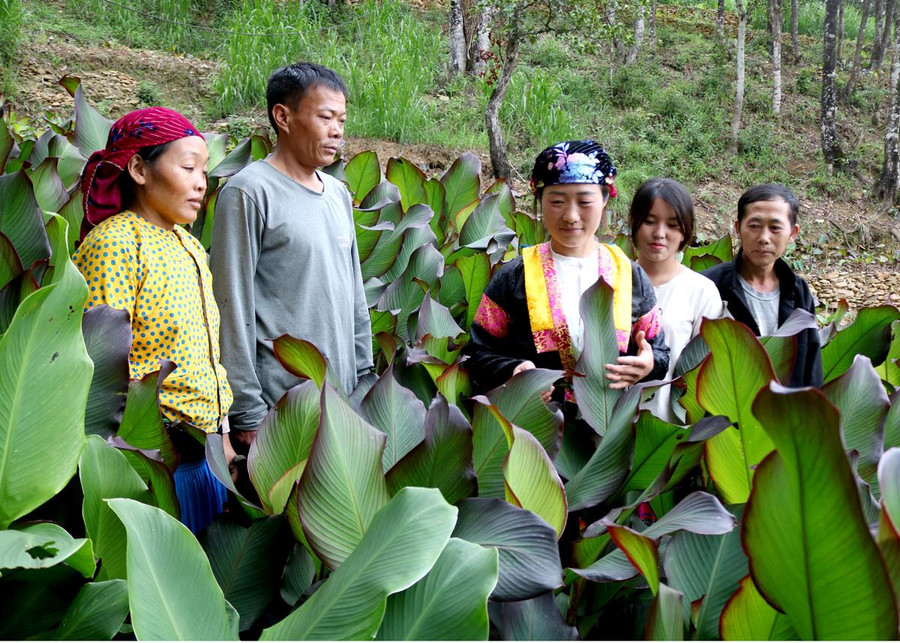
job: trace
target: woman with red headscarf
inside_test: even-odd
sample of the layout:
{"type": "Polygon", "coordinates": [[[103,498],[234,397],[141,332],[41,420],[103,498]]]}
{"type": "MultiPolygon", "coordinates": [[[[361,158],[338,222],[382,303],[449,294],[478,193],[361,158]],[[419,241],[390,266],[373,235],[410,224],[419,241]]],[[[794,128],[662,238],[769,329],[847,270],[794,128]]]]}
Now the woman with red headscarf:
{"type": "Polygon", "coordinates": [[[233,400],[224,369],[219,362],[219,315],[213,296],[205,252],[199,242],[179,225],[194,222],[205,197],[208,154],[203,136],[184,116],[168,108],[154,107],[133,111],[112,125],[106,147],[91,155],[82,178],[86,230],[91,228],[72,259],[87,280],[89,291],[86,309],[103,304],[129,312],[132,328],[132,345],[129,357],[130,378],[138,379],[160,368],[160,360],[172,360],[177,366],[160,387],[159,404],[168,431],[181,457],[174,476],[183,521],[195,534],[204,528],[221,509],[227,497],[224,487],[214,478],[205,460],[203,445],[191,436],[188,424],[207,434],[218,430],[233,400]]]}

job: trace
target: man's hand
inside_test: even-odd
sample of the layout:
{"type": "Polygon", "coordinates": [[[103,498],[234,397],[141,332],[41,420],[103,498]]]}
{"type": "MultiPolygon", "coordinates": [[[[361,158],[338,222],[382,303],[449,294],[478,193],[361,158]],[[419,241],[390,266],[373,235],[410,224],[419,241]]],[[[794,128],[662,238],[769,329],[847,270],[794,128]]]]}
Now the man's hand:
{"type": "Polygon", "coordinates": [[[634,356],[621,356],[617,359],[616,364],[605,364],[607,379],[611,381],[610,389],[623,389],[640,381],[652,371],[654,362],[652,348],[646,340],[644,331],[639,331],[635,336],[635,340],[638,346],[638,354],[634,356]]]}
{"type": "MultiPolygon", "coordinates": [[[[513,372],[513,377],[528,370],[531,370],[536,368],[535,364],[530,360],[526,360],[516,366],[513,372]]],[[[551,398],[553,390],[552,387],[548,390],[540,393],[541,399],[545,404],[549,402],[551,398]]]]}

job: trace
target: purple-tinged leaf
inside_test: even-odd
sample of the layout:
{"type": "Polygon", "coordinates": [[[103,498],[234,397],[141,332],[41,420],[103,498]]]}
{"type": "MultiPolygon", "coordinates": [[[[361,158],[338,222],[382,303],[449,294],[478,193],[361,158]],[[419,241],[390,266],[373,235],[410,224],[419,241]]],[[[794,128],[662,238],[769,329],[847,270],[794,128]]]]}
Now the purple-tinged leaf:
{"type": "MultiPolygon", "coordinates": [[[[362,401],[359,411],[362,418],[386,435],[386,443],[382,458],[382,468],[386,472],[396,465],[399,461],[424,439],[423,426],[426,420],[426,410],[424,404],[409,390],[399,384],[393,374],[393,365],[390,365],[374,385],[362,401]]],[[[431,486],[429,485],[410,485],[414,486],[431,486]]]]}
{"type": "Polygon", "coordinates": [[[0,233],[0,291],[15,278],[22,273],[24,269],[17,253],[12,243],[4,234],[0,233]]]}
{"type": "Polygon", "coordinates": [[[540,394],[551,389],[553,384],[563,376],[561,371],[545,369],[530,369],[518,374],[499,387],[486,394],[490,400],[510,422],[532,433],[552,459],[558,451],[563,427],[562,411],[552,410],[541,400],[540,394]]]}
{"type": "Polygon", "coordinates": [[[503,640],[520,641],[551,641],[578,640],[578,629],[566,623],[555,600],[552,592],[548,592],[534,598],[523,601],[511,601],[500,604],[501,617],[499,626],[503,640]]]}
{"type": "Polygon", "coordinates": [[[646,628],[646,640],[684,640],[683,601],[682,593],[660,582],[658,592],[651,605],[646,628]]]}
{"type": "Polygon", "coordinates": [[[421,340],[426,334],[436,338],[456,338],[463,334],[464,330],[456,323],[448,308],[433,300],[430,295],[424,298],[419,314],[416,339],[421,340]]]}
{"type": "Polygon", "coordinates": [[[23,266],[30,266],[35,262],[50,257],[50,243],[44,225],[42,214],[34,193],[33,186],[25,171],[19,171],[15,173],[0,176],[0,230],[11,242],[19,256],[23,266]]]}
{"type": "Polygon", "coordinates": [[[128,312],[103,305],[85,311],[82,321],[82,330],[87,351],[94,365],[94,369],[85,414],[85,433],[100,435],[105,438],[114,435],[118,429],[124,407],[129,381],[129,357],[132,340],[132,331],[128,312]]]}
{"type": "Polygon", "coordinates": [[[251,142],[249,138],[245,138],[238,143],[227,156],[213,167],[210,167],[209,178],[227,178],[232,176],[252,162],[251,149],[251,142]]]}
{"type": "Polygon", "coordinates": [[[822,392],[840,412],[840,430],[847,450],[854,450],[859,454],[858,469],[859,474],[869,485],[877,482],[877,467],[882,454],[885,421],[890,407],[890,402],[879,377],[868,358],[859,354],[854,360],[852,366],[842,375],[832,380],[822,388],[822,392]]]}
{"type": "Polygon", "coordinates": [[[159,450],[161,457],[170,471],[174,471],[179,461],[179,455],[163,424],[163,418],[158,402],[160,389],[165,378],[175,370],[176,364],[169,360],[161,360],[159,370],[147,374],[139,380],[130,380],[123,416],[118,432],[118,437],[133,447],[145,450],[159,450]]]}
{"type": "Polygon", "coordinates": [[[562,586],[563,578],[555,530],[536,514],[509,504],[500,499],[470,498],[461,501],[458,506],[459,514],[453,536],[477,544],[496,547],[499,552],[499,578],[491,597],[494,601],[518,601],[530,599],[562,586]]]}
{"type": "Polygon", "coordinates": [[[659,554],[656,542],[652,539],[628,527],[609,522],[606,526],[611,539],[626,556],[631,563],[644,577],[648,584],[653,595],[657,595],[659,587],[659,554]]]}
{"type": "Polygon", "coordinates": [[[438,395],[433,402],[424,420],[424,440],[399,461],[387,474],[387,482],[390,493],[394,496],[401,487],[411,486],[439,488],[448,504],[454,504],[474,491],[476,482],[472,461],[472,429],[460,410],[455,406],[450,406],[442,395],[438,395]]]}

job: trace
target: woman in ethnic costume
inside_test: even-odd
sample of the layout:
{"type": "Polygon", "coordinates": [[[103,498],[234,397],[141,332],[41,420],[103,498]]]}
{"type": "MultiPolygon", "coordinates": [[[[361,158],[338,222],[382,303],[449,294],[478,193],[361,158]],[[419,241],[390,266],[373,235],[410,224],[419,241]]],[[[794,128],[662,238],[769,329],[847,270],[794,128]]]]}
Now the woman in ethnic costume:
{"type": "MultiPolygon", "coordinates": [[[[631,261],[617,246],[599,243],[594,235],[603,222],[608,199],[615,196],[614,179],[617,171],[608,155],[595,140],[568,141],[549,147],[537,157],[530,182],[552,240],[523,250],[522,255],[498,269],[485,290],[471,330],[471,339],[465,351],[476,388],[486,391],[502,384],[515,374],[536,367],[564,370],[568,389],[582,348],[584,329],[579,310],[580,296],[601,277],[614,289],[613,314],[620,354],[616,363],[605,365],[611,388],[624,388],[639,381],[663,378],[668,367],[668,350],[664,338],[652,285],[643,270],[631,261]]],[[[553,398],[563,397],[559,389],[553,398]]]]}
{"type": "Polygon", "coordinates": [[[173,475],[183,521],[195,534],[202,530],[222,508],[228,494],[206,464],[203,444],[193,437],[187,424],[207,434],[218,430],[233,400],[224,369],[219,362],[219,319],[203,246],[180,225],[194,221],[205,197],[208,154],[205,141],[198,131],[183,115],[160,106],[130,112],[112,126],[105,149],[92,153],[81,180],[86,230],[93,226],[72,258],[86,279],[89,291],[86,309],[104,304],[130,313],[133,340],[129,356],[130,377],[136,380],[160,368],[160,360],[172,360],[177,366],[160,387],[159,404],[167,429],[181,459],[173,475]]]}
{"type": "MultiPolygon", "coordinates": [[[[639,264],[650,278],[660,308],[667,342],[670,348],[670,363],[665,379],[670,379],[674,373],[677,361],[688,342],[699,333],[703,318],[720,318],[723,313],[723,302],[716,286],[711,280],[681,264],[677,255],[691,242],[694,232],[694,210],[690,195],[680,183],[668,178],[656,178],[643,183],[634,195],[629,214],[629,224],[632,242],[637,252],[639,264]]],[[[672,423],[681,423],[670,406],[671,386],[662,386],[652,399],[641,406],[658,417],[672,423]]]]}

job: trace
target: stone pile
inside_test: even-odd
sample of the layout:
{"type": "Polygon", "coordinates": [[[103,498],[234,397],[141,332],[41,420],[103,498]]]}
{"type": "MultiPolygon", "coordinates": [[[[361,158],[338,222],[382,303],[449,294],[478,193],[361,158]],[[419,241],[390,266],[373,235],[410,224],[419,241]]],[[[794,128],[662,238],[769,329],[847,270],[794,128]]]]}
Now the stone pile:
{"type": "Polygon", "coordinates": [[[900,307],[900,270],[891,265],[891,269],[857,272],[841,271],[804,275],[819,300],[833,310],[840,299],[847,299],[852,311],[867,307],[889,304],[900,307]]]}

